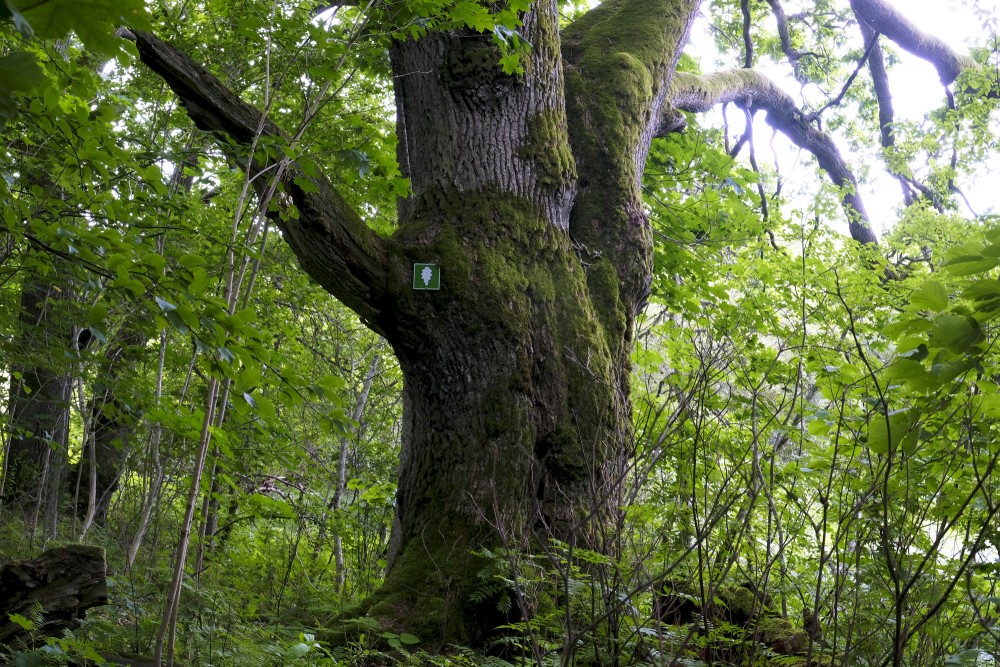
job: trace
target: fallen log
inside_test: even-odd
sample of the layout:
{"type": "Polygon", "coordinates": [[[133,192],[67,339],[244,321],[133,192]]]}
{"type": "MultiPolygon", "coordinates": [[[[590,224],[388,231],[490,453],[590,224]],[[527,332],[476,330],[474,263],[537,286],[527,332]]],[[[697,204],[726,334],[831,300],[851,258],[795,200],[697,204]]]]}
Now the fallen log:
{"type": "Polygon", "coordinates": [[[32,636],[58,636],[65,630],[77,627],[87,609],[107,603],[106,569],[105,552],[100,546],[70,545],[49,549],[33,559],[0,564],[0,644],[14,645],[19,639],[26,643],[32,636]],[[31,618],[39,615],[41,620],[30,633],[19,624],[10,620],[11,613],[31,618]]]}

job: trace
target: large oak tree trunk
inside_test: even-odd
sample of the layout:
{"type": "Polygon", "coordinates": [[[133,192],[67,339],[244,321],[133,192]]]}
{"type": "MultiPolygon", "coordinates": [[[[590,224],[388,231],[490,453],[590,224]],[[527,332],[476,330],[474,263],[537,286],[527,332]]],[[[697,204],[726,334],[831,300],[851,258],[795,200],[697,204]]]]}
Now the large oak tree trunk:
{"type": "Polygon", "coordinates": [[[396,90],[400,164],[412,183],[413,195],[400,205],[399,229],[390,244],[392,301],[380,322],[399,359],[404,377],[403,448],[388,580],[368,613],[421,621],[411,629],[424,638],[458,638],[475,641],[497,623],[486,612],[495,601],[468,609],[482,563],[469,555],[474,549],[504,544],[517,549],[550,535],[568,541],[588,538],[588,526],[601,516],[624,443],[623,412],[602,317],[620,318],[614,299],[596,305],[587,282],[595,282],[570,239],[569,221],[577,175],[568,142],[559,57],[555,36],[555,3],[542,3],[525,21],[526,38],[535,45],[523,77],[505,75],[497,65],[498,53],[488,37],[469,34],[435,36],[395,44],[391,57],[399,84],[396,90]],[[414,262],[430,262],[441,266],[441,291],[412,291],[410,281],[414,262]]]}
{"type": "MultiPolygon", "coordinates": [[[[483,562],[468,556],[476,548],[501,544],[522,550],[551,537],[599,550],[597,528],[614,506],[630,443],[629,382],[633,324],[647,294],[651,268],[651,233],[642,208],[639,183],[651,132],[654,99],[675,59],[673,50],[653,72],[632,56],[621,55],[621,63],[599,61],[607,79],[573,86],[575,117],[568,119],[555,2],[536,2],[522,31],[533,46],[523,76],[504,76],[489,36],[438,34],[393,47],[400,165],[414,187],[412,196],[400,205],[399,229],[390,244],[392,302],[378,322],[397,353],[404,376],[404,430],[396,518],[387,583],[374,598],[369,614],[404,622],[422,638],[478,641],[497,623],[489,603],[469,604],[483,562]],[[440,292],[410,291],[409,279],[414,261],[440,264],[442,281],[440,292]],[[582,156],[580,179],[574,154],[582,156]]],[[[681,20],[669,46],[677,52],[688,26],[681,20]]],[[[575,56],[587,47],[577,42],[575,56]]]]}
{"type": "MultiPolygon", "coordinates": [[[[504,75],[491,36],[463,30],[396,41],[390,46],[401,170],[411,180],[412,195],[399,203],[399,229],[389,240],[374,235],[324,178],[308,179],[293,163],[281,163],[257,183],[277,172],[297,214],[276,220],[306,271],[391,343],[404,374],[404,424],[397,506],[386,584],[360,609],[392,628],[410,630],[425,640],[478,644],[498,623],[495,600],[474,604],[482,562],[471,554],[484,547],[538,548],[550,537],[600,550],[599,529],[614,506],[630,446],[630,358],[635,317],[644,303],[650,279],[653,238],[642,205],[640,182],[648,148],[665,109],[670,80],[698,0],[610,0],[580,18],[560,39],[556,0],[538,0],[524,16],[520,33],[532,46],[520,75],[504,75]],[[432,263],[441,266],[440,291],[412,290],[413,263],[432,263]]],[[[178,94],[199,127],[250,145],[257,133],[286,136],[183,54],[147,34],[136,34],[139,54],[178,94]]]]}

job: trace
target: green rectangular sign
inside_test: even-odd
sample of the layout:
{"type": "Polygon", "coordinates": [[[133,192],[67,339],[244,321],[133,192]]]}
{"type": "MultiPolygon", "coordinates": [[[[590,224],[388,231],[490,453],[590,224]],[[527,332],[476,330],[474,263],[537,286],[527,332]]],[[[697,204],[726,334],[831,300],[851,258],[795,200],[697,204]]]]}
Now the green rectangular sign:
{"type": "Polygon", "coordinates": [[[413,290],[440,290],[440,266],[433,264],[419,263],[415,263],[413,270],[413,290]]]}

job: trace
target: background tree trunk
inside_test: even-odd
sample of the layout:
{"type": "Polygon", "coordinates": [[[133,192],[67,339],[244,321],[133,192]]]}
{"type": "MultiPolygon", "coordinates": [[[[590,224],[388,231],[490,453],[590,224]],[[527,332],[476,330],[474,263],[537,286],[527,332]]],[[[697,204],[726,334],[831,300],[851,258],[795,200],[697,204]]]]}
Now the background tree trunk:
{"type": "Polygon", "coordinates": [[[136,423],[136,410],[141,407],[129,402],[135,400],[127,390],[133,380],[134,368],[148,336],[137,328],[126,324],[113,344],[104,355],[101,377],[97,384],[97,389],[104,388],[99,398],[95,398],[90,405],[93,449],[88,448],[81,462],[83,480],[89,479],[91,461],[96,457],[96,495],[95,522],[102,526],[106,521],[112,498],[118,486],[129,451],[129,447],[136,423]]]}
{"type": "Polygon", "coordinates": [[[70,332],[62,325],[51,324],[62,320],[51,316],[51,311],[64,292],[53,285],[30,281],[22,287],[21,306],[21,345],[32,360],[29,365],[13,369],[21,376],[12,378],[8,409],[12,431],[6,462],[5,503],[21,511],[34,528],[43,507],[47,507],[52,519],[56,516],[66,458],[71,381],[68,375],[56,366],[52,358],[66,348],[70,332]]]}

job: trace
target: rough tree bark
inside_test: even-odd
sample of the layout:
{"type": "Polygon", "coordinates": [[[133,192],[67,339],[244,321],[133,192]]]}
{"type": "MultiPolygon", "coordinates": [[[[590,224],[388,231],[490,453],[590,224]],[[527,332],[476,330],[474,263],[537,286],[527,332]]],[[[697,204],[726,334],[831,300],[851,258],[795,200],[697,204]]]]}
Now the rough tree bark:
{"type": "Polygon", "coordinates": [[[37,636],[57,636],[65,630],[77,627],[86,609],[107,603],[105,551],[97,546],[69,545],[48,550],[33,559],[20,562],[0,563],[0,644],[14,645],[18,640],[28,642],[31,634],[9,618],[10,614],[18,614],[30,619],[38,608],[41,621],[34,630],[37,636]]]}
{"type": "MultiPolygon", "coordinates": [[[[298,209],[298,219],[280,220],[286,238],[312,276],[352,308],[391,343],[404,373],[404,426],[397,509],[386,584],[367,604],[366,612],[429,639],[475,642],[491,631],[497,620],[468,601],[481,564],[469,552],[504,541],[516,547],[549,535],[588,544],[589,526],[606,515],[629,445],[628,383],[633,322],[648,292],[653,239],[642,208],[639,186],[645,157],[697,2],[622,3],[589,16],[566,43],[572,116],[568,117],[555,1],[539,2],[524,18],[523,36],[533,45],[522,77],[504,75],[488,35],[440,34],[393,43],[390,56],[395,76],[400,165],[414,192],[399,208],[399,229],[389,240],[375,236],[322,178],[307,192],[294,165],[284,165],[284,188],[298,209]],[[432,262],[442,266],[442,290],[414,293],[410,280],[415,262],[432,262]]],[[[173,87],[199,127],[249,143],[258,131],[279,136],[281,132],[179,52],[146,33],[135,35],[141,58],[173,87]]]]}
{"type": "Polygon", "coordinates": [[[95,458],[96,495],[93,520],[99,525],[105,524],[113,495],[118,488],[128,452],[129,441],[135,428],[135,420],[126,393],[121,391],[134,369],[137,351],[145,343],[146,337],[138,328],[126,325],[103,356],[101,374],[102,381],[96,385],[98,396],[86,407],[90,411],[92,447],[88,445],[81,458],[79,474],[73,476],[74,487],[80,481],[80,488],[72,490],[78,494],[77,513],[82,516],[86,514],[89,503],[89,494],[84,491],[88,485],[95,458]]]}
{"type": "MultiPolygon", "coordinates": [[[[854,237],[861,242],[875,241],[850,172],[828,138],[790,100],[752,71],[713,79],[673,78],[699,0],[608,0],[559,32],[556,0],[540,0],[524,15],[521,33],[532,45],[522,76],[504,75],[490,36],[458,31],[396,41],[390,47],[396,107],[399,165],[412,184],[412,194],[398,205],[398,229],[389,239],[375,235],[324,178],[309,178],[287,159],[272,169],[296,212],[276,220],[305,270],[391,343],[404,374],[404,426],[397,504],[387,580],[361,611],[429,640],[477,643],[498,620],[469,601],[481,565],[469,552],[486,545],[528,546],[549,536],[598,548],[592,529],[609,513],[630,447],[629,394],[630,356],[635,318],[647,296],[652,266],[652,236],[639,187],[651,140],[666,127],[678,128],[676,107],[697,110],[729,100],[767,110],[773,124],[816,154],[821,165],[843,189],[854,237]],[[412,291],[413,263],[441,265],[441,291],[412,291]]],[[[287,136],[187,56],[149,34],[134,34],[141,60],[167,81],[199,128],[248,146],[260,135],[287,136]]],[[[258,174],[267,166],[253,162],[250,170],[258,174]]]]}

